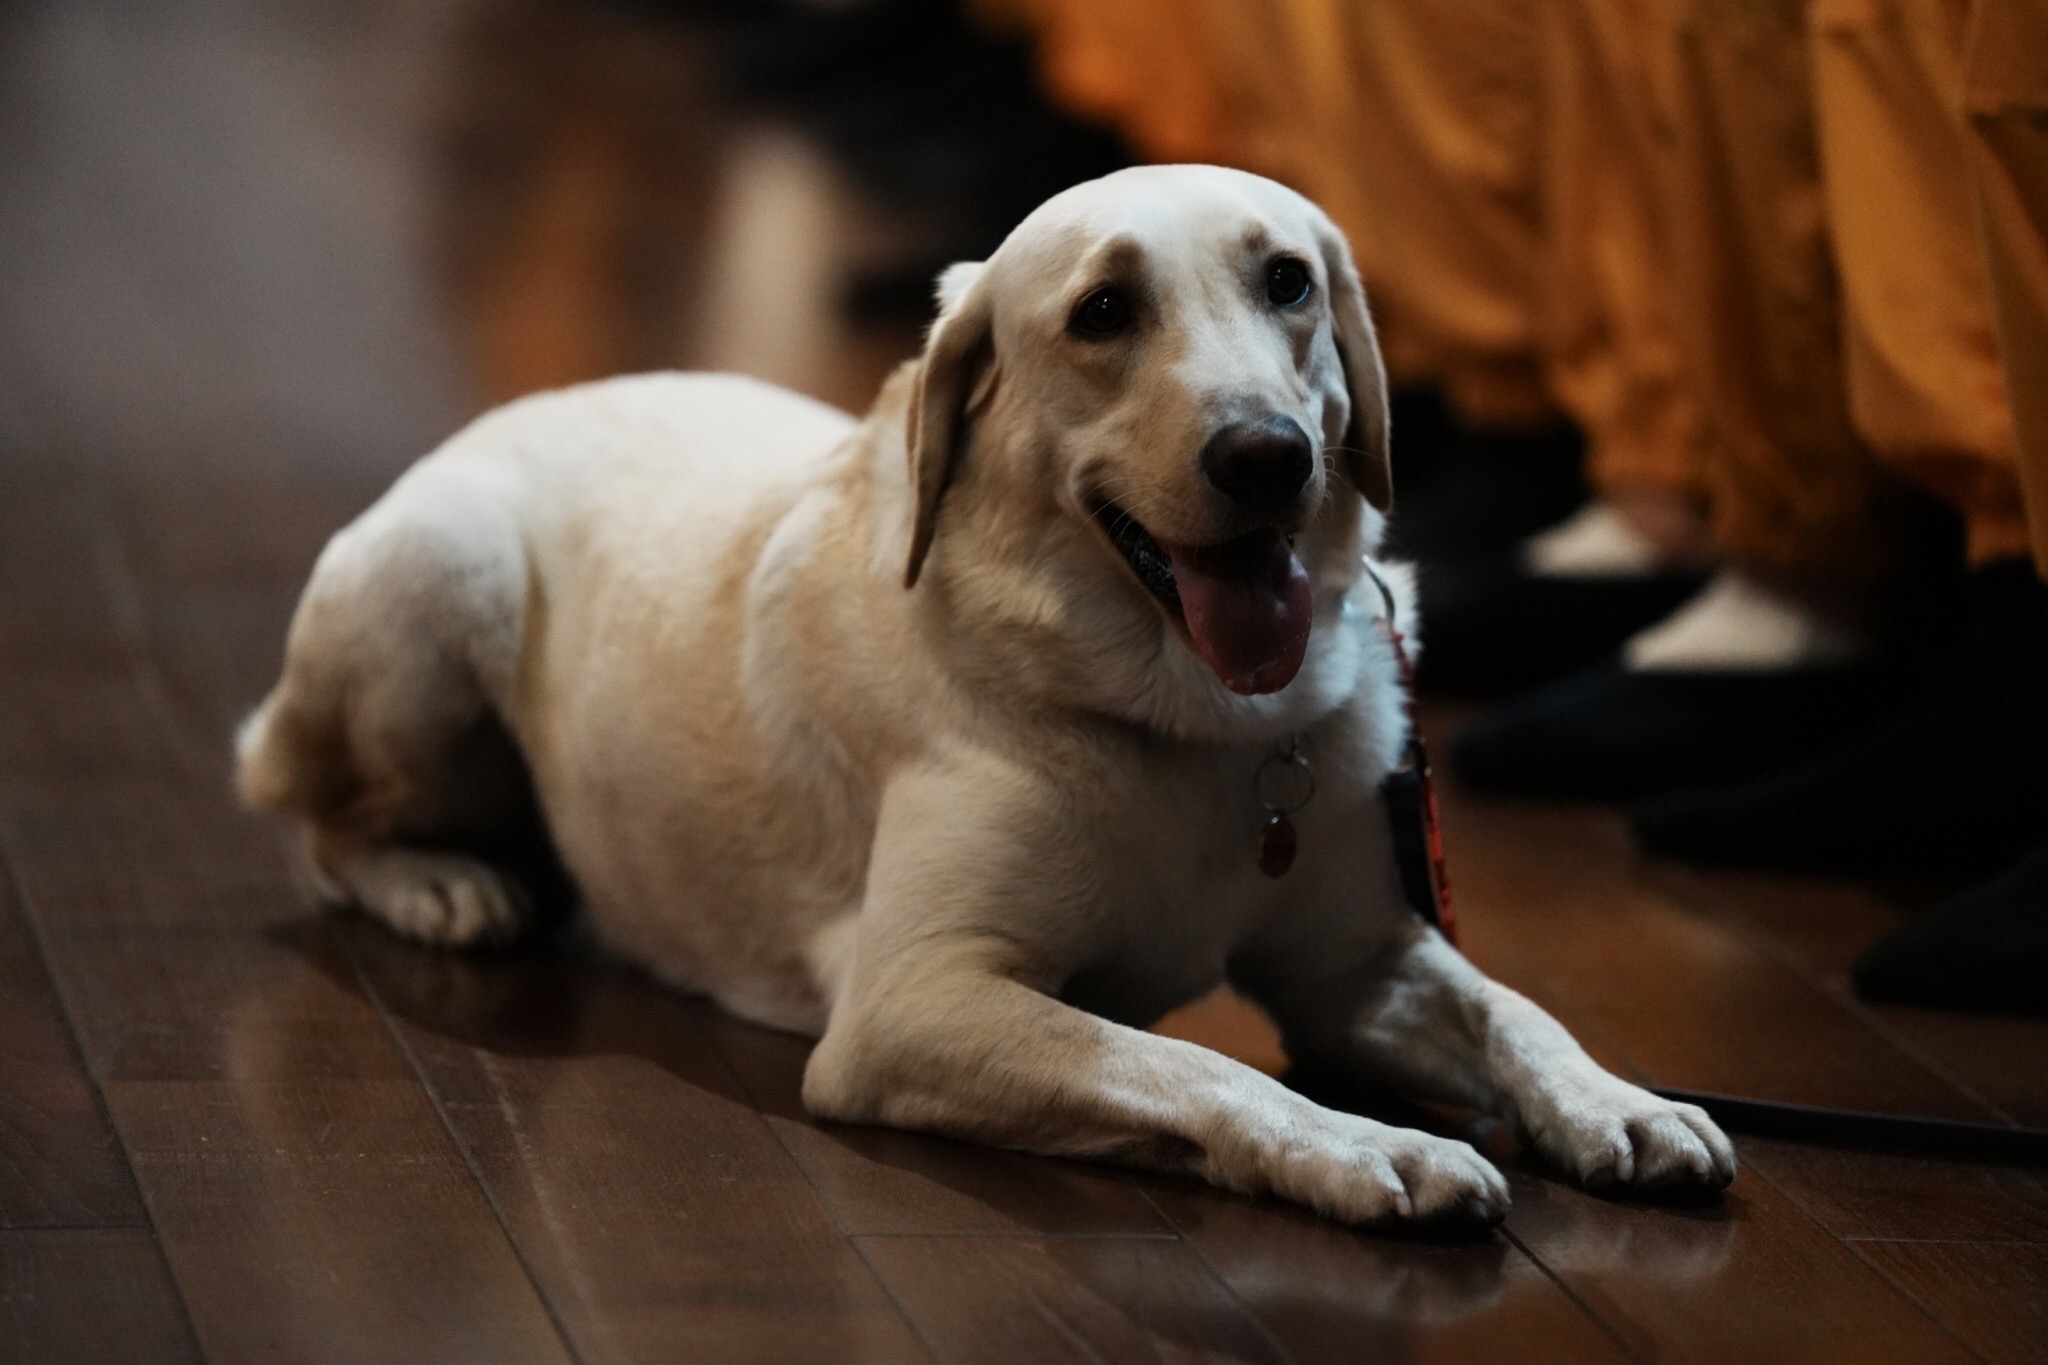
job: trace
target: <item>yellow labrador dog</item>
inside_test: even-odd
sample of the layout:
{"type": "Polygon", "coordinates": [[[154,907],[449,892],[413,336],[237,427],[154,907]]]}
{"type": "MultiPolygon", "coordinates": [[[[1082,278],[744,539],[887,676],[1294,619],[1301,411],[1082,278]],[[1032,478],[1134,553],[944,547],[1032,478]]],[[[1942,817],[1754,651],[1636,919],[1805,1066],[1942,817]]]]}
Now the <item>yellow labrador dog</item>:
{"type": "Polygon", "coordinates": [[[1664,1101],[1601,1070],[1544,1012],[1483,976],[1403,903],[1379,791],[1407,736],[1400,677],[1368,567],[1390,500],[1384,377],[1360,282],[1343,239],[1317,207],[1274,182],[1219,168],[1132,169],[1064,192],[1031,215],[985,263],[949,269],[925,353],[893,377],[864,421],[742,377],[631,377],[526,399],[485,416],[420,463],[326,549],[297,610],[281,682],[243,729],[239,781],[246,801],[296,815],[331,891],[415,938],[457,945],[512,935],[530,912],[519,882],[474,851],[537,805],[602,937],[651,970],[751,1020],[819,1036],[803,1092],[815,1114],[1196,1173],[1231,1190],[1274,1194],[1351,1222],[1498,1219],[1510,1198],[1504,1178],[1468,1145],[1319,1107],[1244,1065],[1141,1026],[1228,978],[1272,1012],[1293,1054],[1508,1117],[1535,1146],[1590,1186],[1718,1188],[1733,1177],[1732,1148],[1701,1110],[1664,1101]],[[1261,833],[1277,800],[1289,802],[1299,855],[1281,876],[1261,866],[1261,833]]]}

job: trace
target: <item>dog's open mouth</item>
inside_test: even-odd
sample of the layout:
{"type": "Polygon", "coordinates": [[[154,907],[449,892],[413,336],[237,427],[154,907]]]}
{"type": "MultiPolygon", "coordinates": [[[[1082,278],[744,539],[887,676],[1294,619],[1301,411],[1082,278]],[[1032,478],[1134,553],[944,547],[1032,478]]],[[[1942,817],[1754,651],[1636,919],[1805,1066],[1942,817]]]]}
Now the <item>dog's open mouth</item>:
{"type": "Polygon", "coordinates": [[[1095,506],[1095,519],[1142,586],[1185,631],[1197,653],[1228,688],[1244,696],[1276,692],[1291,683],[1305,656],[1312,618],[1312,599],[1307,573],[1294,549],[1294,536],[1281,526],[1262,527],[1217,544],[1196,546],[1159,539],[1118,504],[1100,499],[1095,506]]]}

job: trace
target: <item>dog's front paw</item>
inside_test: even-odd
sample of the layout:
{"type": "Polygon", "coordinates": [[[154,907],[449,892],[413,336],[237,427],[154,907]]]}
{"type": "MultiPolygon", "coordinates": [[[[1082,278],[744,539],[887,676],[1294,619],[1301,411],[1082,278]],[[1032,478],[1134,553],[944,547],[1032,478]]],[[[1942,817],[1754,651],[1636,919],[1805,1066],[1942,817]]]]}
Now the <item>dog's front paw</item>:
{"type": "Polygon", "coordinates": [[[1718,1191],[1732,1182],[1738,1164],[1731,1144],[1715,1123],[1697,1106],[1668,1101],[1612,1076],[1603,1076],[1548,1094],[1541,1112],[1526,1115],[1528,1134],[1538,1149],[1592,1190],[1650,1194],[1718,1191]]]}
{"type": "Polygon", "coordinates": [[[1466,1143],[1344,1115],[1346,1121],[1314,1143],[1290,1143],[1274,1157],[1269,1182],[1274,1192],[1339,1220],[1360,1225],[1424,1225],[1433,1227],[1477,1229],[1494,1226],[1505,1217],[1510,1203],[1509,1187],[1502,1173],[1466,1143]]]}

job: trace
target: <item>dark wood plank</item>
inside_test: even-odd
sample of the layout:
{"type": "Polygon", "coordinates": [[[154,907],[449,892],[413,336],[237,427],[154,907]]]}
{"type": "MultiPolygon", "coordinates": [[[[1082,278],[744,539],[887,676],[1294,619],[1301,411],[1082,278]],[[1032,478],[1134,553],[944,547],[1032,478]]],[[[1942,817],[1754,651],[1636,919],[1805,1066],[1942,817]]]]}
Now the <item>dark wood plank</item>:
{"type": "Polygon", "coordinates": [[[256,1360],[564,1362],[571,1358],[531,1282],[421,1088],[413,1081],[286,1081],[282,1082],[114,1081],[104,1090],[200,1342],[217,1365],[256,1360]]]}
{"type": "MultiPolygon", "coordinates": [[[[0,834],[93,1061],[113,1083],[107,1099],[201,1337],[213,1359],[445,1359],[460,1350],[493,1359],[568,1360],[567,1349],[487,1202],[373,1006],[352,988],[353,969],[310,915],[271,830],[228,804],[225,753],[212,763],[180,753],[162,765],[122,759],[120,736],[107,780],[81,785],[68,745],[54,748],[55,775],[0,807],[0,834]],[[332,1076],[391,1078],[334,1082],[332,1076]]],[[[102,687],[68,699],[87,716],[138,717],[134,735],[190,734],[183,717],[137,693],[147,674],[107,674],[102,687]]],[[[42,709],[58,714],[68,698],[52,688],[42,709]]]]}
{"type": "Polygon", "coordinates": [[[50,495],[49,503],[11,501],[10,479],[0,471],[0,542],[13,544],[0,554],[0,597],[0,810],[17,808],[25,798],[54,792],[93,795],[105,784],[139,780],[194,781],[223,790],[228,767],[226,729],[195,725],[189,708],[179,706],[152,654],[148,600],[97,496],[69,488],[50,495]]]}
{"type": "MultiPolygon", "coordinates": [[[[1986,1108],[1985,1120],[2048,1121],[2048,1021],[1962,1015],[1924,1010],[1871,1006],[1852,998],[1848,969],[1864,946],[1899,920],[1900,911],[1865,889],[1848,883],[1659,866],[1650,875],[1694,909],[1758,943],[1839,1001],[1842,1008],[1914,1055],[1986,1108]]],[[[1986,1163],[1932,1161],[1787,1143],[1746,1144],[1755,1160],[1812,1215],[1840,1236],[1982,1240],[2048,1240],[2048,1172],[1986,1163]]]]}
{"type": "Polygon", "coordinates": [[[285,637],[304,578],[294,577],[288,580],[194,590],[153,592],[147,605],[147,632],[168,696],[218,755],[230,752],[234,730],[277,681],[281,670],[285,637]]]}
{"type": "MultiPolygon", "coordinates": [[[[1900,1358],[1944,1359],[1947,1345],[1929,1322],[1772,1185],[1747,1174],[1726,1204],[1678,1210],[1598,1200],[1517,1167],[1509,1171],[1516,1201],[1506,1228],[1517,1249],[1511,1256],[1481,1247],[1419,1250],[1410,1244],[1355,1237],[1283,1210],[1178,1187],[1153,1196],[1255,1312],[1300,1357],[1336,1350],[1346,1338],[1398,1341],[1404,1350],[1483,1358],[1509,1339],[1531,1354],[1555,1349],[1560,1359],[1591,1358],[1614,1344],[1594,1326],[1597,1319],[1642,1356],[1717,1359],[1776,1349],[1799,1312],[1842,1318],[1828,1329],[1846,1343],[1841,1360],[1899,1337],[1900,1358]],[[1321,1304],[1304,1289],[1332,1282],[1321,1275],[1274,1275],[1268,1266],[1318,1266],[1341,1266],[1355,1292],[1351,1303],[1321,1304]],[[1591,1311],[1590,1319],[1536,1265],[1554,1271],[1591,1311]],[[1402,1292],[1442,1306],[1427,1312],[1400,1301],[1402,1292]],[[1376,1284],[1390,1305],[1375,1317],[1370,1287],[1376,1284]],[[1864,1334],[1865,1315],[1876,1313],[1881,1329],[1864,1334]],[[1203,1217],[1228,1220],[1220,1232],[1203,1227],[1203,1217]]],[[[1194,1027],[1226,1051],[1259,1057],[1278,1045],[1256,1011],[1204,1002],[1194,1027]]],[[[1838,1153],[1834,1164],[1811,1179],[1814,1190],[1852,1200],[1855,1180],[1838,1153]]],[[[1603,1063],[1626,1071],[1630,1064],[1599,1037],[1591,1048],[1603,1063]]],[[[1937,1204],[1952,1209],[1951,1183],[1937,1184],[1937,1204]]],[[[1760,1145],[1744,1142],[1743,1159],[1755,1165],[1760,1145]]]]}
{"type": "MultiPolygon", "coordinates": [[[[1694,908],[1751,930],[1843,1000],[1851,1000],[1849,969],[1862,949],[1900,921],[1902,909],[1869,889],[1849,883],[1706,870],[1658,864],[1652,874],[1694,908]]],[[[1853,1007],[2010,1121],[2048,1127],[2048,1020],[2011,1016],[1986,1016],[1857,1002],[1853,1007]]]]}
{"type": "Polygon", "coordinates": [[[1513,1236],[1639,1357],[1666,1361],[1837,1362],[1967,1361],[1969,1354],[1936,1322],[1773,1187],[1753,1174],[1745,1174],[1719,1205],[1700,1208],[1629,1205],[1604,1201],[1552,1181],[1516,1182],[1516,1201],[1508,1226],[1513,1236]]]}
{"type": "Polygon", "coordinates": [[[749,1100],[760,1109],[846,1233],[1032,1233],[1044,1235],[1166,1234],[1169,1230],[1126,1173],[1111,1167],[1034,1157],[892,1130],[819,1124],[803,1112],[800,1094],[802,1072],[810,1041],[750,1026],[699,1005],[707,1032],[740,1079],[749,1100]]]}
{"type": "MultiPolygon", "coordinates": [[[[1456,808],[1451,835],[1462,855],[1455,863],[1471,951],[1481,964],[1559,1013],[1603,1059],[1639,1079],[1754,1097],[1994,1122],[2000,1115],[1932,1061],[1877,1028],[1863,1009],[1754,942],[1740,928],[1678,904],[1654,880],[1637,877],[1613,818],[1567,810],[1524,813],[1472,802],[1456,808]]],[[[1954,1227],[1980,1226],[1972,1205],[2028,1190],[2021,1207],[2039,1208],[2048,1191],[2038,1174],[1963,1165],[1927,1184],[1924,1166],[1846,1153],[1829,1155],[1768,1144],[1744,1147],[1745,1159],[1834,1231],[1908,1235],[1942,1203],[1954,1227]]]]}
{"type": "Polygon", "coordinates": [[[356,925],[348,939],[426,1076],[523,1255],[579,1352],[588,1360],[668,1361],[686,1341],[691,1359],[901,1361],[926,1358],[917,1339],[705,1037],[688,1000],[620,968],[547,956],[466,959],[410,948],[369,925],[356,925]]]}
{"type": "Polygon", "coordinates": [[[49,786],[10,798],[0,793],[0,841],[13,865],[26,911],[46,937],[110,931],[225,930],[253,933],[303,920],[307,905],[274,824],[236,809],[227,793],[224,760],[218,781],[148,778],[112,779],[83,788],[49,786]]]}
{"type": "Polygon", "coordinates": [[[11,882],[0,864],[0,1227],[107,1225],[142,1226],[146,1220],[132,1178],[31,937],[14,904],[11,882]]]}
{"type": "Polygon", "coordinates": [[[1445,804],[1447,838],[1467,949],[1477,963],[1509,984],[1547,997],[1577,1030],[1604,1040],[1657,1083],[1806,1103],[1982,1120],[1988,1112],[1930,1066],[1889,1042],[1833,997],[1724,926],[1689,910],[1638,874],[1619,819],[1602,812],[1463,800],[1450,793],[1445,804]]]}
{"type": "Polygon", "coordinates": [[[8,668],[4,686],[15,687],[15,670],[61,663],[69,667],[94,666],[106,671],[132,665],[137,642],[123,632],[106,601],[102,576],[112,541],[93,501],[73,469],[59,473],[27,466],[18,450],[0,449],[0,593],[5,593],[5,609],[0,611],[0,660],[8,668]]]}
{"type": "Polygon", "coordinates": [[[348,988],[352,973],[298,896],[270,833],[188,779],[109,781],[96,792],[37,793],[7,811],[0,832],[93,1060],[113,1079],[106,1098],[201,1338],[213,1359],[445,1359],[459,1352],[506,1360],[567,1360],[567,1350],[475,1181],[372,1005],[348,988]],[[263,938],[266,925],[285,925],[284,938],[263,938]],[[320,1081],[334,1075],[397,1079],[320,1081]]]}
{"type": "Polygon", "coordinates": [[[104,1080],[229,1080],[410,1079],[414,1074],[322,917],[310,910],[265,932],[84,933],[54,936],[49,943],[53,968],[61,982],[95,1074],[104,1080]]]}
{"type": "Polygon", "coordinates": [[[1863,945],[1900,921],[1904,912],[1856,883],[1838,880],[1714,869],[1655,859],[1644,864],[1645,877],[1694,910],[1734,924],[1758,930],[1816,978],[1831,986],[1846,988],[1851,964],[1863,945]]]}
{"type": "MultiPolygon", "coordinates": [[[[9,665],[0,676],[0,802],[15,807],[27,793],[54,790],[89,793],[106,783],[181,779],[192,775],[199,748],[172,729],[173,721],[160,694],[152,695],[149,683],[134,669],[50,662],[9,665]]],[[[226,762],[223,748],[219,758],[207,757],[225,780],[226,762]]]]}
{"type": "MultiPolygon", "coordinates": [[[[1348,1361],[1364,1354],[1422,1360],[1483,1360],[1496,1356],[1502,1341],[1514,1341],[1520,1358],[1577,1361],[1620,1357],[1620,1346],[1523,1249],[1504,1238],[1448,1245],[1356,1233],[1276,1202],[1240,1200],[1188,1182],[1145,1181],[1148,1196],[1297,1361],[1348,1361]]],[[[1203,1045],[1277,1075],[1287,1061],[1277,1031],[1267,1015],[1225,988],[1166,1017],[1155,1029],[1203,1045]]],[[[1537,1177],[1516,1169],[1509,1174],[1517,1191],[1535,1185],[1537,1177]]]]}
{"type": "MultiPolygon", "coordinates": [[[[1516,1361],[1584,1362],[1626,1359],[1619,1345],[1520,1248],[1504,1237],[1445,1243],[1357,1232],[1274,1202],[1239,1199],[1191,1183],[1148,1181],[1145,1188],[1169,1220],[1272,1336],[1302,1365],[1385,1359],[1424,1362],[1491,1361],[1510,1348],[1516,1361]]],[[[1517,1192],[1536,1181],[1517,1175],[1517,1192]]]]}
{"type": "Polygon", "coordinates": [[[18,1365],[184,1365],[202,1358],[158,1245],[146,1229],[41,1230],[0,1231],[0,1358],[18,1365]]]}
{"type": "MultiPolygon", "coordinates": [[[[1445,818],[1467,947],[1480,965],[1558,1014],[1604,1064],[1636,1079],[1809,1103],[1985,1119],[1990,1112],[1940,1071],[1895,1044],[1839,998],[1729,926],[1689,909],[1639,873],[1618,818],[1599,812],[1461,800],[1451,792],[1445,818]]],[[[1849,1166],[1773,1161],[1774,1149],[1743,1143],[1744,1174],[1721,1206],[1682,1211],[1642,1209],[1598,1201],[1550,1181],[1521,1188],[1509,1230],[1633,1349],[1707,1358],[1761,1353],[1767,1358],[1858,1358],[1852,1349],[1942,1360],[1957,1350],[1951,1338],[1810,1215],[1809,1202],[1840,1201],[1849,1166]],[[1667,1287],[1649,1256],[1616,1260],[1610,1250],[1662,1241],[1682,1268],[1667,1287]]]]}
{"type": "MultiPolygon", "coordinates": [[[[1298,1360],[1346,1361],[1390,1354],[1421,1360],[1487,1359],[1511,1339],[1531,1358],[1573,1361],[1620,1357],[1619,1348],[1523,1253],[1503,1240],[1450,1246],[1358,1233],[1271,1201],[1240,1200],[1190,1183],[1144,1180],[1143,1188],[1171,1228],[1188,1239],[1273,1336],[1298,1360]]],[[[1146,1228],[1116,1206],[1111,1217],[1066,1208],[1073,1164],[1031,1160],[903,1134],[818,1126],[802,1116],[797,1091],[808,1043],[713,1015],[712,1035],[849,1231],[937,1232],[1080,1231],[1146,1228]],[[1056,1195],[1050,1216],[1042,1185],[1056,1195]]],[[[1160,1022],[1160,1029],[1271,1071],[1284,1070],[1285,1059],[1269,1019],[1229,991],[1220,991],[1160,1022]]]]}
{"type": "Polygon", "coordinates": [[[1858,1249],[1896,1283],[1938,1315],[1962,1341],[1995,1365],[2035,1365],[2048,1360],[2048,1245],[1989,1242],[1872,1241],[1856,1243],[1858,1249]]]}
{"type": "Polygon", "coordinates": [[[956,1365],[1007,1361],[1168,1362],[1285,1360],[1281,1352],[1185,1243],[1167,1238],[1063,1238],[875,1236],[857,1239],[861,1249],[940,1360],[956,1365]]]}
{"type": "Polygon", "coordinates": [[[691,1360],[923,1361],[927,1355],[873,1275],[839,1234],[790,1160],[751,1109],[678,1083],[635,1098],[575,1081],[586,1097],[565,1101],[547,1086],[511,1086],[498,1104],[450,1103],[446,1113],[578,1353],[587,1360],[666,1362],[686,1346],[691,1360]]]}
{"type": "Polygon", "coordinates": [[[1885,1027],[1937,1062],[1949,1074],[2007,1118],[2027,1126],[2048,1128],[2048,1020],[1973,1015],[1887,1006],[1875,1012],[1885,1027]]]}
{"type": "Polygon", "coordinates": [[[2037,1168],[1946,1160],[1747,1138],[1740,1143],[1744,1157],[1797,1199],[1802,1208],[1829,1230],[1844,1238],[1911,1238],[2048,1242],[2048,1178],[2037,1168]]]}

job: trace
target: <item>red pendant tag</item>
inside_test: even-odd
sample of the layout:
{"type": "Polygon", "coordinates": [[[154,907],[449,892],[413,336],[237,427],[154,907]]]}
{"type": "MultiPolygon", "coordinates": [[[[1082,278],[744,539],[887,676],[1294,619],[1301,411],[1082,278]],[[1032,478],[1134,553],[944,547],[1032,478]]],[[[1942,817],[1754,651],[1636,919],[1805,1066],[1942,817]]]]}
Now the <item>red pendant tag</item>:
{"type": "Polygon", "coordinates": [[[1258,865],[1262,873],[1273,878],[1284,876],[1290,869],[1295,859],[1298,847],[1296,830],[1289,816],[1282,812],[1273,812],[1264,826],[1259,850],[1258,865]]]}

